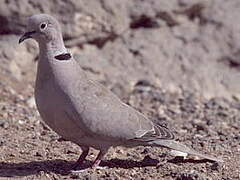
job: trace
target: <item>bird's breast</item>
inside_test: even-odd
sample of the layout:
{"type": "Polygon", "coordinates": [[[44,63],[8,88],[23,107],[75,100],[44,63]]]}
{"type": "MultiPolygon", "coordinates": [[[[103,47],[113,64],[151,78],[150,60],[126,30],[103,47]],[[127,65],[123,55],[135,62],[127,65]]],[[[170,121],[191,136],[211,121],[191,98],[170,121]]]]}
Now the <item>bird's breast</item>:
{"type": "Polygon", "coordinates": [[[74,137],[82,138],[80,137],[84,136],[84,134],[81,128],[82,127],[76,126],[76,125],[68,116],[66,113],[69,109],[74,109],[74,107],[70,107],[71,105],[69,102],[69,98],[60,85],[62,84],[57,81],[59,80],[55,78],[53,73],[41,73],[41,69],[38,73],[35,85],[35,94],[36,104],[39,112],[44,122],[49,126],[56,132],[61,136],[66,138],[67,139],[74,141],[74,137]]]}

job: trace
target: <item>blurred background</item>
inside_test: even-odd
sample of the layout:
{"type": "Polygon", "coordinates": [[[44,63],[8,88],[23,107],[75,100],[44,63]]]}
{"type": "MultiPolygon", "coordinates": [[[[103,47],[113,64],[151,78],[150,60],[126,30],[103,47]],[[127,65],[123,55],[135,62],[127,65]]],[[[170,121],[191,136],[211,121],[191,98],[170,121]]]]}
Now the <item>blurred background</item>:
{"type": "Polygon", "coordinates": [[[206,98],[220,97],[240,99],[240,49],[240,26],[238,21],[240,14],[240,1],[213,0],[209,1],[189,0],[158,1],[152,0],[137,0],[131,1],[127,0],[115,1],[107,0],[95,1],[79,0],[57,1],[6,0],[1,2],[0,11],[0,20],[1,24],[0,31],[1,36],[0,43],[1,76],[8,76],[22,83],[28,80],[33,80],[32,73],[35,72],[34,66],[38,51],[35,43],[31,42],[25,43],[20,46],[16,42],[25,29],[27,17],[37,13],[47,13],[53,15],[61,22],[65,41],[68,48],[76,55],[79,62],[93,77],[113,88],[120,88],[124,91],[128,90],[134,84],[140,80],[146,80],[157,86],[168,91],[177,92],[184,90],[197,93],[206,98]]]}
{"type": "MultiPolygon", "coordinates": [[[[193,146],[209,138],[206,143],[210,141],[215,143],[214,147],[204,144],[200,146],[205,150],[213,148],[212,152],[219,152],[233,158],[239,157],[240,148],[239,144],[240,108],[240,0],[173,0],[169,1],[159,0],[44,0],[39,1],[31,0],[1,0],[0,5],[0,128],[0,152],[2,152],[1,162],[11,162],[0,169],[0,176],[6,177],[10,174],[23,176],[35,174],[44,170],[43,177],[50,171],[59,178],[62,174],[54,169],[57,163],[61,167],[67,165],[62,162],[45,162],[45,160],[56,156],[60,159],[77,158],[78,148],[74,146],[73,152],[66,150],[68,145],[55,142],[54,146],[60,149],[51,152],[51,148],[45,152],[50,143],[57,135],[52,132],[41,122],[36,110],[33,95],[37,61],[38,57],[38,48],[36,42],[29,40],[19,45],[18,40],[25,30],[28,16],[39,13],[46,13],[55,17],[60,21],[66,46],[90,77],[100,82],[109,88],[127,103],[155,119],[162,120],[177,130],[179,138],[186,140],[193,146]],[[31,159],[35,161],[37,158],[44,163],[20,164],[31,159]],[[28,169],[22,173],[16,171],[20,167],[28,169]],[[225,150],[231,148],[231,153],[225,150]],[[40,143],[43,148],[37,147],[40,143]],[[15,167],[14,171],[9,167],[15,167]],[[44,172],[47,166],[48,171],[44,172]],[[22,149],[26,154],[22,153],[22,149]]],[[[228,170],[219,168],[198,165],[199,171],[195,172],[200,177],[205,179],[206,172],[213,179],[225,176],[219,171],[224,171],[226,177],[230,177],[228,170]],[[201,167],[205,170],[200,172],[201,167]]],[[[190,172],[192,166],[170,169],[177,173],[168,176],[184,178],[189,176],[182,171],[190,172]]],[[[232,178],[239,178],[236,164],[229,163],[234,172],[232,178]]],[[[145,177],[151,177],[151,172],[145,177]]],[[[131,177],[128,173],[125,177],[131,177]]]]}

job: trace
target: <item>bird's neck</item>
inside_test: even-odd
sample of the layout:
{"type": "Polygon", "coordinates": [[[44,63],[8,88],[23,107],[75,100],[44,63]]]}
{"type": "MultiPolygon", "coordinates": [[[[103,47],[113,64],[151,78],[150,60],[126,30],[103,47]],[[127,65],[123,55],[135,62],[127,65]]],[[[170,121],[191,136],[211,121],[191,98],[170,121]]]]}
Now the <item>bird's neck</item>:
{"type": "Polygon", "coordinates": [[[60,38],[52,41],[46,42],[42,42],[40,41],[38,42],[40,51],[39,52],[39,56],[38,69],[37,71],[38,75],[38,79],[43,79],[46,77],[50,77],[54,70],[53,71],[54,63],[55,65],[57,61],[56,60],[54,57],[60,54],[64,53],[68,52],[67,51],[64,45],[62,38],[60,38]]]}
{"type": "Polygon", "coordinates": [[[60,54],[67,53],[67,49],[65,48],[64,43],[62,38],[57,38],[53,40],[48,42],[39,42],[40,54],[40,56],[44,56],[45,58],[47,57],[51,58],[56,56],[60,54]],[[49,54],[46,54],[47,53],[49,54]]]}

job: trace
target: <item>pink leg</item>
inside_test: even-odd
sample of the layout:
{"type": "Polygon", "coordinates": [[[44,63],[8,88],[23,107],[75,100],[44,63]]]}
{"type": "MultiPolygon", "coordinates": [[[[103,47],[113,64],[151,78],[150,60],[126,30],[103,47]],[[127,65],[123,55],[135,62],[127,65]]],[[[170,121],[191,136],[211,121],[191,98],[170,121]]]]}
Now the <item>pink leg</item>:
{"type": "Polygon", "coordinates": [[[82,149],[82,153],[76,162],[73,166],[72,168],[75,169],[78,167],[80,166],[78,165],[81,165],[84,161],[89,152],[89,147],[82,146],[81,149],[82,149]]]}
{"type": "Polygon", "coordinates": [[[107,153],[108,149],[104,149],[100,150],[100,151],[97,157],[94,161],[91,167],[93,168],[97,168],[95,167],[99,166],[100,163],[105,154],[107,153]]]}

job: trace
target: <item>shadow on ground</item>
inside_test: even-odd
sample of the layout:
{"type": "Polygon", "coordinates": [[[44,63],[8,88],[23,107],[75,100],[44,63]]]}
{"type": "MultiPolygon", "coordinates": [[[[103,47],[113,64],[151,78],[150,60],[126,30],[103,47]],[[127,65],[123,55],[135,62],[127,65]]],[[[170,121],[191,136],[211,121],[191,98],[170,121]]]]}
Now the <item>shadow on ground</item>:
{"type": "MultiPolygon", "coordinates": [[[[65,175],[67,175],[71,173],[72,167],[73,166],[75,162],[73,161],[67,161],[56,159],[57,160],[37,161],[28,162],[20,163],[10,163],[0,162],[0,177],[20,177],[34,175],[38,174],[42,172],[52,172],[56,174],[65,175]]],[[[126,160],[117,159],[117,158],[109,160],[102,161],[100,164],[101,167],[130,169],[137,167],[151,167],[149,166],[155,167],[153,166],[158,167],[159,160],[153,159],[148,156],[146,156],[142,161],[126,160]]],[[[184,160],[176,158],[172,159],[167,162],[177,164],[180,163],[202,163],[209,162],[206,160],[184,160]]],[[[92,162],[91,161],[87,161],[81,166],[76,170],[80,170],[89,168],[92,162]]]]}
{"type": "MultiPolygon", "coordinates": [[[[61,160],[55,159],[57,160],[37,161],[28,162],[20,163],[10,163],[0,162],[0,177],[20,177],[33,175],[38,174],[42,172],[52,172],[56,174],[65,175],[67,175],[71,173],[72,168],[71,168],[74,164],[76,162],[71,161],[67,161],[61,160]]],[[[126,160],[114,159],[103,161],[101,162],[100,166],[103,167],[116,168],[114,167],[128,169],[136,167],[137,167],[158,166],[156,165],[160,162],[158,160],[152,159],[148,157],[147,157],[142,161],[126,160]]],[[[91,162],[90,161],[86,161],[79,169],[84,169],[90,167],[91,162]]]]}

